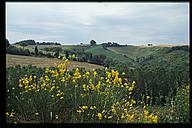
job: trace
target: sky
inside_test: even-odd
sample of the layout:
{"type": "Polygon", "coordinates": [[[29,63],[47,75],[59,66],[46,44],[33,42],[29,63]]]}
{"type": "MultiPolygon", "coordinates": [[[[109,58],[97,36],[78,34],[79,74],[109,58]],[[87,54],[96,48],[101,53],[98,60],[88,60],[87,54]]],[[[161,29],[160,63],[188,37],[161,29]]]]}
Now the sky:
{"type": "Polygon", "coordinates": [[[63,44],[78,44],[82,43],[87,44],[92,40],[95,40],[99,44],[106,42],[116,42],[120,44],[135,45],[144,45],[150,43],[157,44],[189,44],[189,3],[185,2],[181,3],[144,3],[97,3],[68,3],[48,2],[44,3],[36,2],[6,2],[6,37],[11,44],[23,40],[32,39],[38,42],[57,42],[63,44]]]}

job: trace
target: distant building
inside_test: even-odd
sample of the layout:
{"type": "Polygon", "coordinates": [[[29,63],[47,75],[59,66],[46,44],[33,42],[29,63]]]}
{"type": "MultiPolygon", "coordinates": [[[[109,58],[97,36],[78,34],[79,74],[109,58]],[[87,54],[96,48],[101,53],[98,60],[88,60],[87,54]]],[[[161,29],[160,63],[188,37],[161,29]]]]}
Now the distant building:
{"type": "Polygon", "coordinates": [[[152,46],[151,42],[150,44],[149,42],[148,46],[152,46]]]}

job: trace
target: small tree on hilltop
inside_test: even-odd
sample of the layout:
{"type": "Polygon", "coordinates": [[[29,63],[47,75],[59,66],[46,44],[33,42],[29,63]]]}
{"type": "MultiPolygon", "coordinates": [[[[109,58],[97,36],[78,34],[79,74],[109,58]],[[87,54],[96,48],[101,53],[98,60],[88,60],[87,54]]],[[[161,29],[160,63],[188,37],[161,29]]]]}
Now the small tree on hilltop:
{"type": "Polygon", "coordinates": [[[91,39],[90,44],[91,46],[95,46],[96,45],[96,41],[92,40],[91,39]]]}
{"type": "Polygon", "coordinates": [[[26,48],[27,44],[23,42],[24,43],[22,43],[19,45],[23,47],[23,50],[25,46],[26,48]]]}

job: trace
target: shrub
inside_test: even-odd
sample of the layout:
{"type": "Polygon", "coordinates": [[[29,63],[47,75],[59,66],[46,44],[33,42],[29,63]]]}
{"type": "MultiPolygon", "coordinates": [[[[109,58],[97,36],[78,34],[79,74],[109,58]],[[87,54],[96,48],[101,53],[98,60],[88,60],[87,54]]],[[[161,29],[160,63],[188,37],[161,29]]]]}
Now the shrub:
{"type": "Polygon", "coordinates": [[[28,49],[16,48],[17,47],[10,45],[12,46],[10,46],[6,49],[6,53],[11,54],[19,55],[23,55],[30,56],[31,54],[29,50],[28,49]]]}
{"type": "Polygon", "coordinates": [[[159,118],[159,122],[164,123],[168,123],[166,122],[173,123],[189,123],[190,115],[189,97],[190,95],[190,85],[186,85],[188,86],[183,86],[178,88],[176,94],[176,96],[167,100],[166,105],[161,107],[158,112],[159,118]]]}

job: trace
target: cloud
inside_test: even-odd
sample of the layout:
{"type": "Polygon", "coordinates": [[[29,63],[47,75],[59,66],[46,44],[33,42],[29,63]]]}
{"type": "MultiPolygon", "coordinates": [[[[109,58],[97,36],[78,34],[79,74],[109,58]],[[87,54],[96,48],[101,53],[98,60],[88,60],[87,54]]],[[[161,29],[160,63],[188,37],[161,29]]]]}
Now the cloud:
{"type": "Polygon", "coordinates": [[[159,43],[180,43],[189,43],[188,39],[189,37],[189,3],[55,3],[34,3],[36,2],[28,3],[22,3],[6,2],[6,37],[13,43],[20,40],[31,38],[37,41],[43,41],[47,40],[52,41],[59,41],[64,44],[76,44],[80,42],[87,43],[92,39],[96,39],[99,43],[107,41],[114,41],[119,42],[123,44],[127,44],[132,43],[141,44],[145,43],[149,41],[153,41],[159,43]]]}

